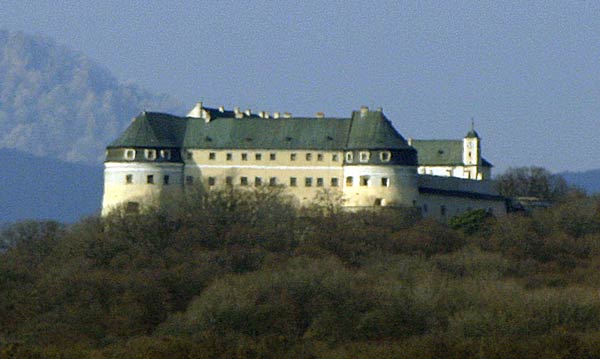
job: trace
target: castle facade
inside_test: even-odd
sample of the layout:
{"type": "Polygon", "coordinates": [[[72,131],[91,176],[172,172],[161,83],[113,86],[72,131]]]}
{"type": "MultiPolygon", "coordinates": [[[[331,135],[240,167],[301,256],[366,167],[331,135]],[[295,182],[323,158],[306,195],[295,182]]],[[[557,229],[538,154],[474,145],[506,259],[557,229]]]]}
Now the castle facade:
{"type": "Polygon", "coordinates": [[[245,188],[264,186],[284,186],[300,206],[309,204],[324,190],[340,193],[344,205],[349,208],[390,207],[418,207],[424,216],[444,220],[469,210],[484,209],[498,215],[506,214],[505,199],[497,194],[491,186],[491,164],[481,157],[481,142],[477,133],[472,129],[463,140],[449,141],[405,140],[395,129],[380,109],[374,111],[364,107],[347,118],[329,118],[320,113],[313,117],[294,117],[287,113],[258,113],[220,108],[206,108],[199,102],[185,118],[161,113],[144,112],[137,116],[121,136],[107,147],[105,166],[105,181],[102,214],[106,214],[119,205],[130,211],[136,211],[148,204],[157,204],[161,196],[183,191],[186,187],[200,185],[209,189],[230,186],[245,188]]]}

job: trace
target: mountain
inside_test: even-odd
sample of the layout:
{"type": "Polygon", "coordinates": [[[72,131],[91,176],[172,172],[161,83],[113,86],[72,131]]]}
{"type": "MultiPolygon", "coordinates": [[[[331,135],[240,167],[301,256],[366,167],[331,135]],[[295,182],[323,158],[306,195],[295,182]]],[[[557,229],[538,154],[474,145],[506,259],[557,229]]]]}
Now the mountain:
{"type": "Polygon", "coordinates": [[[155,95],[134,85],[120,83],[109,71],[83,55],[44,37],[5,30],[0,30],[0,148],[10,148],[39,156],[90,164],[101,163],[105,146],[122,132],[132,118],[144,109],[174,113],[183,113],[183,109],[178,102],[166,95],[155,95]]]}
{"type": "Polygon", "coordinates": [[[74,222],[83,216],[98,213],[100,209],[103,186],[103,170],[101,165],[86,165],[66,162],[55,159],[38,157],[19,151],[14,150],[0,149],[0,224],[25,219],[50,219],[65,222],[74,222]]]}
{"type": "Polygon", "coordinates": [[[591,194],[600,192],[600,169],[595,169],[582,172],[564,172],[559,174],[566,180],[568,184],[584,189],[587,193],[591,194]]]}

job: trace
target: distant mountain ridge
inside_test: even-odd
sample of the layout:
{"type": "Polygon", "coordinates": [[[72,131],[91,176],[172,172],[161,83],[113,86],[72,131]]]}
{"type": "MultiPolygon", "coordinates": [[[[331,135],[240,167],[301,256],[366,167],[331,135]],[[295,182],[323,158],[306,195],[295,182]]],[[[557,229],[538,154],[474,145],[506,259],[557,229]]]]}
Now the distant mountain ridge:
{"type": "Polygon", "coordinates": [[[11,148],[32,154],[71,162],[98,163],[102,160],[105,146],[119,135],[134,116],[145,109],[175,113],[185,111],[177,101],[166,95],[155,95],[134,85],[121,83],[107,70],[85,56],[56,43],[51,39],[0,29],[0,148],[11,148]]]}
{"type": "Polygon", "coordinates": [[[569,184],[580,188],[585,190],[589,194],[600,193],[600,169],[594,169],[590,170],[581,172],[569,172],[569,171],[561,173],[560,174],[567,182],[569,184]]]}
{"type": "Polygon", "coordinates": [[[5,149],[0,149],[0,224],[26,219],[43,220],[47,219],[65,222],[74,222],[84,216],[99,213],[103,189],[103,169],[101,165],[86,165],[66,162],[55,159],[37,157],[20,151],[5,149]]]}

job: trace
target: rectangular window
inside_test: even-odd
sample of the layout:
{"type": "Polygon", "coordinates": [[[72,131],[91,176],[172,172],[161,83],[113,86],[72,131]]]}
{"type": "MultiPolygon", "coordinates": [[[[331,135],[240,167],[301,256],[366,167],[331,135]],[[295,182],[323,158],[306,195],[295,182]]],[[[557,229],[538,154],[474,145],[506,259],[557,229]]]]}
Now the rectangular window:
{"type": "Polygon", "coordinates": [[[369,161],[370,153],[366,151],[362,151],[359,156],[360,158],[360,162],[367,162],[369,161]]]}
{"type": "Polygon", "coordinates": [[[346,160],[346,162],[350,162],[349,163],[353,162],[353,153],[351,152],[346,152],[345,156],[346,160]]]}
{"type": "Polygon", "coordinates": [[[331,186],[334,187],[338,187],[339,185],[339,179],[335,177],[333,178],[331,178],[331,186]]]}
{"type": "Polygon", "coordinates": [[[156,150],[152,149],[146,149],[145,152],[145,158],[149,160],[155,160],[156,158],[156,150]]]}
{"type": "Polygon", "coordinates": [[[226,185],[230,186],[233,185],[233,177],[231,176],[227,176],[226,179],[226,185]]]}
{"type": "Polygon", "coordinates": [[[270,153],[270,160],[272,161],[276,160],[276,153],[270,153]]]}
{"type": "Polygon", "coordinates": [[[389,162],[391,158],[391,153],[389,151],[385,151],[380,153],[380,158],[382,162],[389,162]]]}
{"type": "Polygon", "coordinates": [[[295,161],[297,157],[297,154],[295,153],[291,153],[290,155],[290,159],[291,161],[295,161]]]}
{"type": "Polygon", "coordinates": [[[360,186],[368,186],[369,184],[369,176],[360,176],[360,186]]]}
{"type": "Polygon", "coordinates": [[[214,177],[208,177],[208,185],[210,186],[214,186],[216,183],[216,178],[214,177]]]}
{"type": "Polygon", "coordinates": [[[311,187],[312,185],[312,177],[305,177],[305,187],[311,187]]]}
{"type": "Polygon", "coordinates": [[[311,161],[312,159],[312,153],[306,153],[306,157],[305,155],[306,161],[311,161]]]}
{"type": "Polygon", "coordinates": [[[240,180],[240,185],[243,186],[247,186],[248,184],[248,178],[246,177],[241,177],[240,180]]]}
{"type": "Polygon", "coordinates": [[[165,185],[169,185],[170,177],[169,175],[164,175],[163,178],[163,184],[165,185]]]}
{"type": "Polygon", "coordinates": [[[192,152],[188,152],[186,153],[186,157],[188,160],[192,160],[193,158],[193,154],[192,152]]]}
{"type": "Polygon", "coordinates": [[[226,159],[227,161],[231,161],[233,157],[232,153],[227,153],[226,155],[226,159]]]}
{"type": "Polygon", "coordinates": [[[210,152],[209,155],[209,160],[215,160],[216,158],[216,153],[214,152],[210,152]]]}
{"type": "Polygon", "coordinates": [[[255,160],[259,161],[262,160],[262,154],[260,153],[256,153],[255,156],[255,160]]]}
{"type": "Polygon", "coordinates": [[[385,177],[382,177],[381,180],[381,185],[384,187],[389,187],[390,183],[389,178],[385,177]]]}
{"type": "Polygon", "coordinates": [[[290,186],[292,187],[296,187],[297,185],[297,178],[295,177],[290,177],[290,186]]]}
{"type": "Polygon", "coordinates": [[[323,187],[324,183],[324,182],[323,178],[317,178],[316,185],[318,187],[323,187]]]}
{"type": "Polygon", "coordinates": [[[317,156],[317,161],[323,161],[323,157],[324,157],[322,153],[318,153],[317,156]]]}
{"type": "Polygon", "coordinates": [[[131,174],[127,174],[125,177],[125,183],[128,184],[132,184],[133,182],[133,175],[131,174]]]}
{"type": "Polygon", "coordinates": [[[256,187],[258,187],[262,185],[262,178],[260,177],[255,177],[254,183],[256,187]]]}
{"type": "Polygon", "coordinates": [[[134,160],[135,158],[136,151],[132,149],[129,149],[125,150],[125,155],[124,153],[125,159],[130,160],[134,160]]]}
{"type": "Polygon", "coordinates": [[[348,187],[352,187],[353,185],[353,178],[352,176],[348,176],[347,178],[346,176],[346,186],[348,187]]]}
{"type": "Polygon", "coordinates": [[[275,177],[271,177],[269,180],[269,185],[272,186],[276,186],[277,184],[277,178],[275,177]]]}
{"type": "Polygon", "coordinates": [[[242,153],[241,156],[242,161],[247,161],[248,159],[248,154],[246,153],[242,153]]]}
{"type": "Polygon", "coordinates": [[[192,185],[194,181],[194,177],[192,176],[186,176],[186,184],[188,185],[192,185]]]}
{"type": "Polygon", "coordinates": [[[161,150],[160,152],[160,156],[165,159],[168,160],[172,159],[171,158],[171,151],[169,150],[161,150]]]}
{"type": "Polygon", "coordinates": [[[154,184],[154,175],[147,175],[147,183],[150,184],[154,184]]]}
{"type": "Polygon", "coordinates": [[[332,160],[333,162],[337,162],[339,159],[338,154],[333,154],[332,156],[332,160]]]}

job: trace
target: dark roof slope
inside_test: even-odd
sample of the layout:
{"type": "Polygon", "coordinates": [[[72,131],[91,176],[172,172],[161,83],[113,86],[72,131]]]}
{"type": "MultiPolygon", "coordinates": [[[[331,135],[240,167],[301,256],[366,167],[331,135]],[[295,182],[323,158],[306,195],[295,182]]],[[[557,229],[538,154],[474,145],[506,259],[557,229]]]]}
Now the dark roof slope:
{"type": "Polygon", "coordinates": [[[145,112],[136,117],[127,130],[116,140],[108,146],[109,148],[122,147],[170,147],[230,149],[313,149],[323,150],[370,149],[413,150],[395,129],[387,118],[379,111],[354,112],[351,118],[308,118],[304,117],[288,118],[263,118],[253,115],[235,119],[235,113],[230,111],[222,111],[204,108],[210,112],[211,120],[207,122],[202,118],[179,117],[161,113],[145,112]]]}
{"type": "MultiPolygon", "coordinates": [[[[412,140],[411,144],[417,151],[419,165],[432,166],[456,166],[463,165],[463,140],[412,140]]],[[[492,164],[483,158],[481,158],[482,166],[487,167],[492,167],[492,164]]]]}
{"type": "Polygon", "coordinates": [[[411,149],[406,141],[395,129],[390,122],[381,111],[353,111],[350,132],[348,136],[347,149],[411,149]]]}

